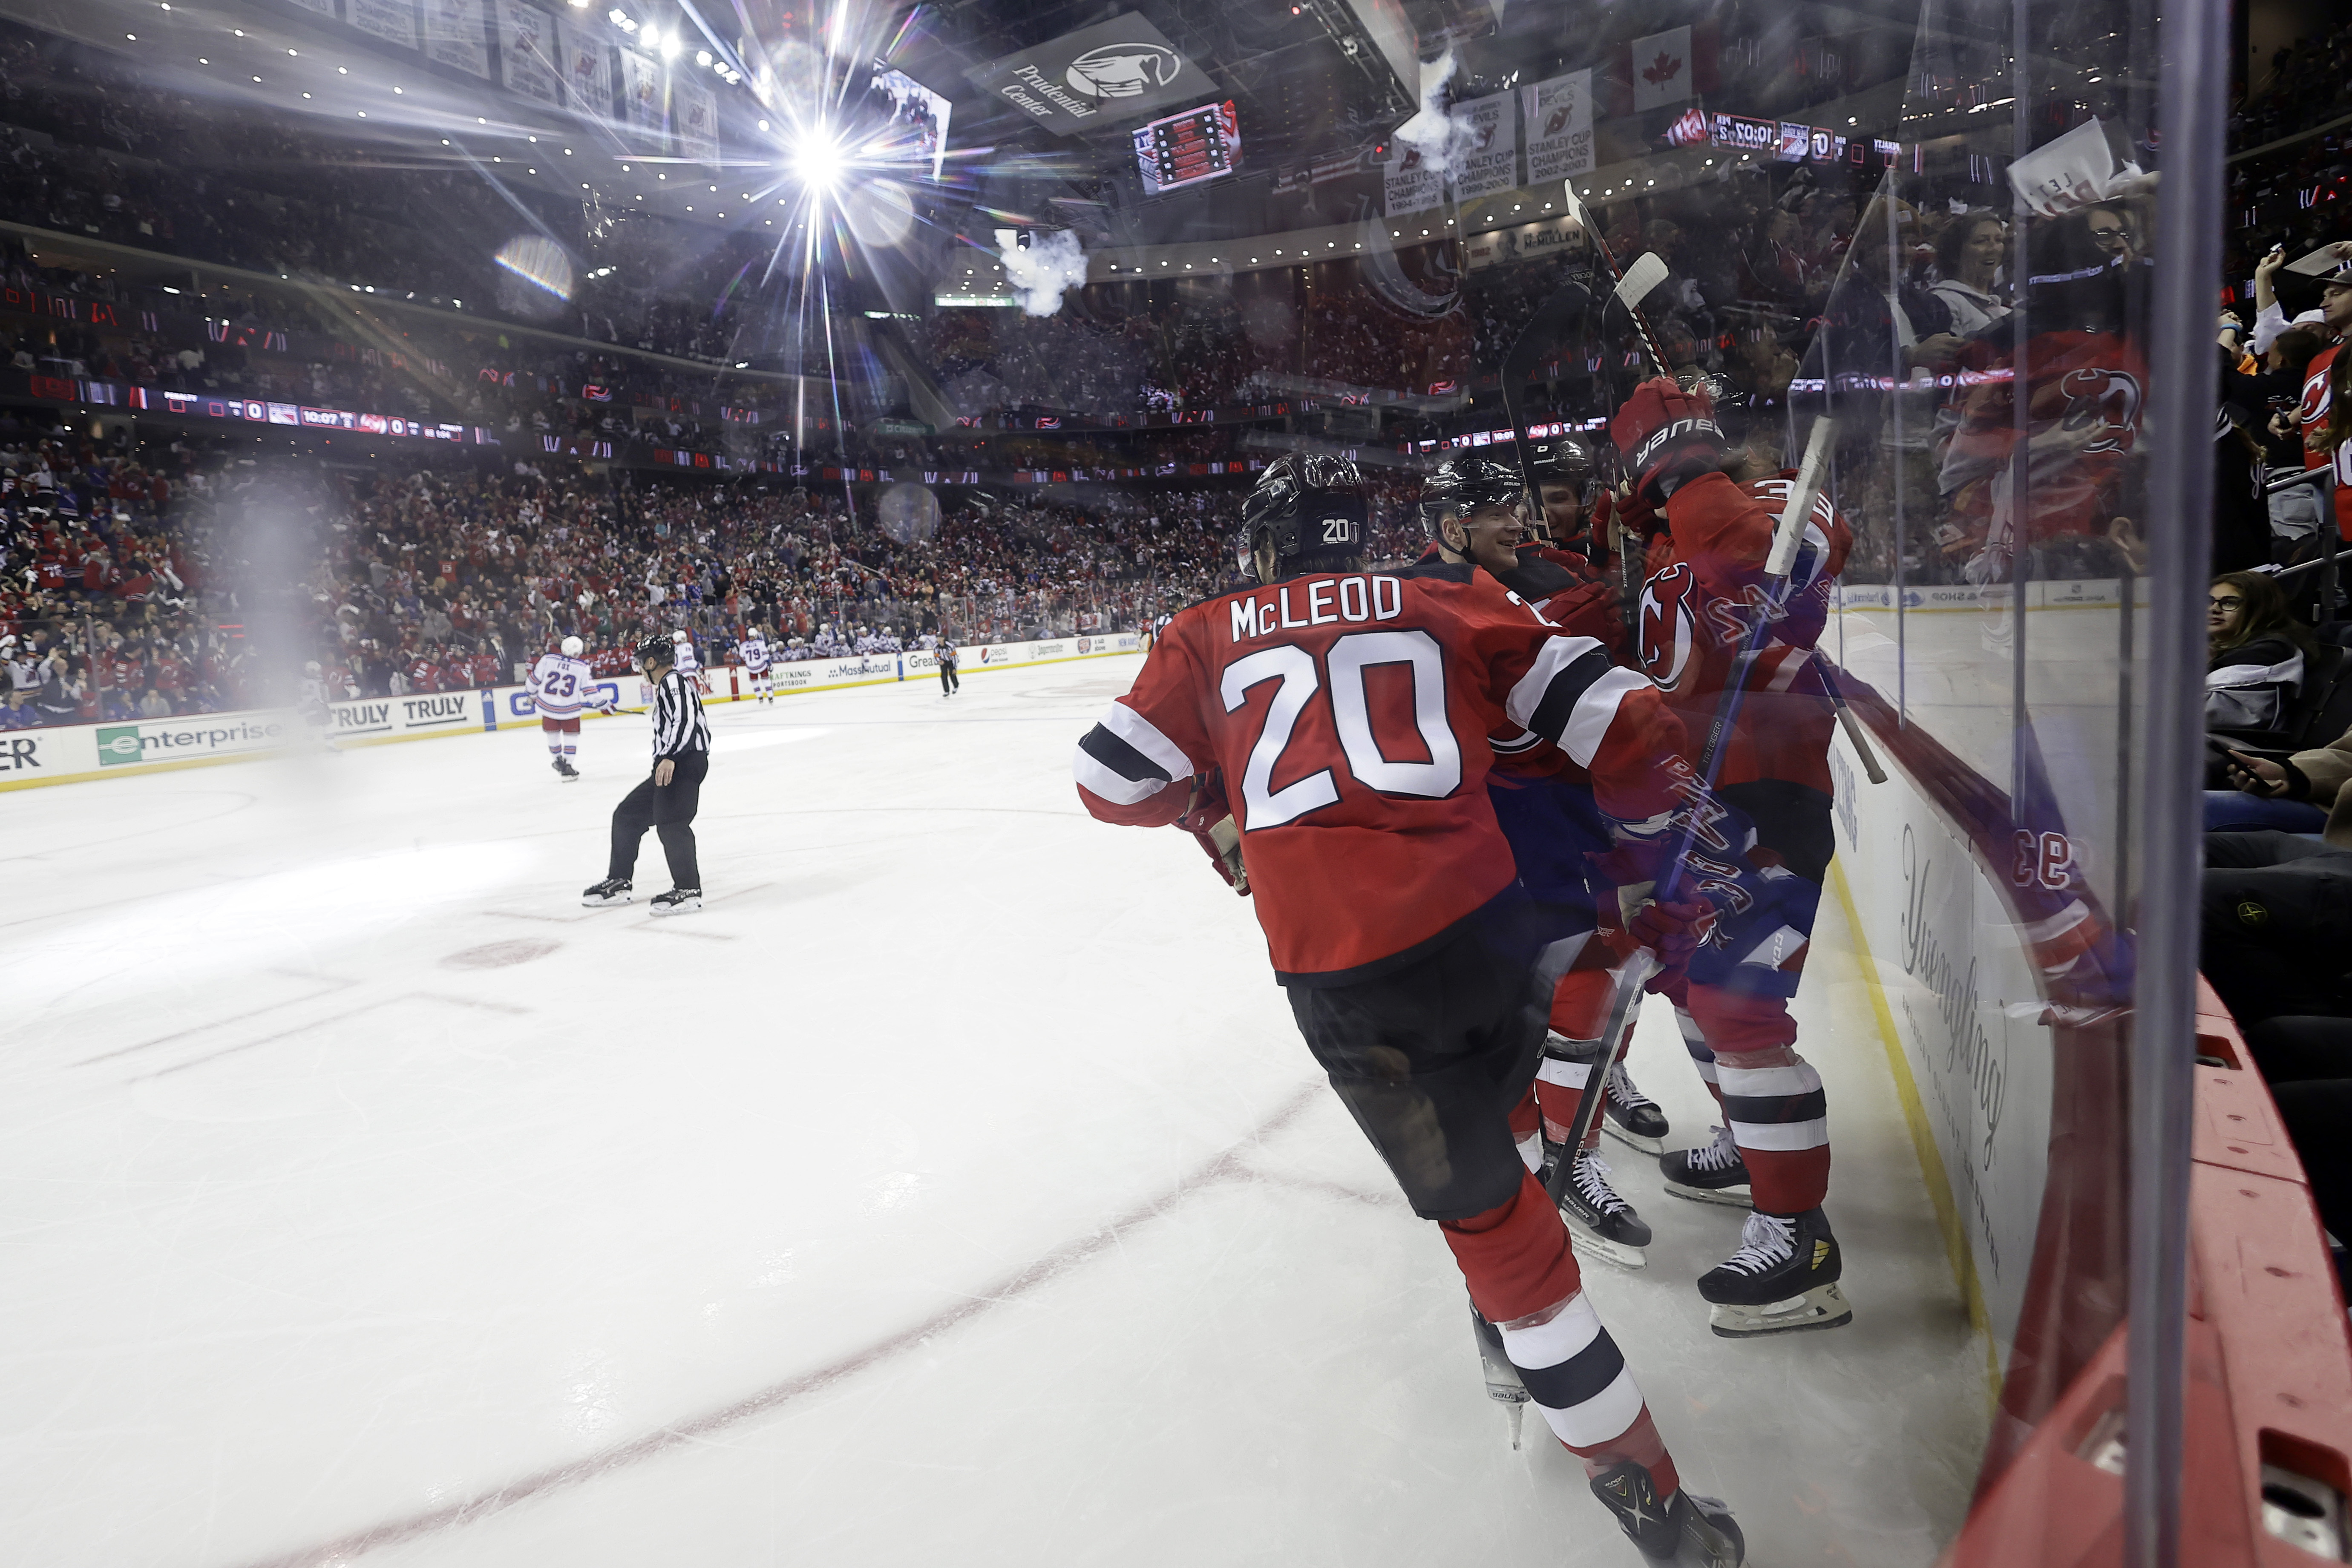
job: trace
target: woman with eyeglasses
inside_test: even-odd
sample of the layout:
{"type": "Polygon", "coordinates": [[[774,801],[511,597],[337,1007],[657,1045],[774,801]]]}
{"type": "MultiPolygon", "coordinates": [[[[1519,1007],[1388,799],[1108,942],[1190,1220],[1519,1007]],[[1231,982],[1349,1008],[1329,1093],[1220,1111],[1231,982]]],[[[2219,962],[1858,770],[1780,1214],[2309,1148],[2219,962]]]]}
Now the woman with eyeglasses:
{"type": "Polygon", "coordinates": [[[2284,594],[2269,575],[2238,571],[2215,577],[2209,591],[2209,668],[2206,681],[2205,721],[2209,731],[2270,731],[2279,729],[2304,681],[2305,655],[2315,647],[2310,633],[2291,617],[2284,594]]]}

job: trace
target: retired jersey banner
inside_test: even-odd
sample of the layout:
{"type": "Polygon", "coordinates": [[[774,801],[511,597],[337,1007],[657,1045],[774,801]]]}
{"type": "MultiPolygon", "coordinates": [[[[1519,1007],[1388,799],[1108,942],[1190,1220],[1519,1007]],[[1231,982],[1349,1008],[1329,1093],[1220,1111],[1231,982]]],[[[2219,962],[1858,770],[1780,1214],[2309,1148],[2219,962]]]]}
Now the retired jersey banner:
{"type": "Polygon", "coordinates": [[[560,72],[555,63],[554,19],[535,6],[514,0],[499,0],[500,61],[503,84],[517,94],[551,106],[561,106],[560,72]]]}
{"type": "Polygon", "coordinates": [[[1594,165],[1591,72],[1589,68],[1521,88],[1527,127],[1527,161],[1529,184],[1541,184],[1591,172],[1594,165]]]}
{"type": "Polygon", "coordinates": [[[673,124],[679,155],[696,163],[717,166],[720,157],[715,94],[694,80],[681,79],[673,86],[674,110],[673,124]]]}
{"type": "Polygon", "coordinates": [[[1165,109],[1187,106],[1228,96],[1210,75],[1176,50],[1170,41],[1139,15],[1129,13],[969,69],[964,73],[982,91],[1005,100],[1060,134],[1073,134],[1165,109]]]}
{"type": "Polygon", "coordinates": [[[598,120],[608,119],[614,112],[611,53],[595,25],[559,18],[556,36],[559,46],[558,60],[569,105],[574,113],[598,120]]]}
{"type": "Polygon", "coordinates": [[[1515,188],[1518,184],[1517,156],[1518,127],[1512,93],[1506,92],[1458,103],[1452,111],[1452,121],[1466,135],[1466,144],[1455,159],[1454,191],[1458,199],[1484,196],[1515,188]]]}
{"type": "Polygon", "coordinates": [[[656,58],[625,48],[619,51],[622,120],[638,134],[637,140],[656,153],[662,151],[667,122],[667,95],[662,65],[656,58]]]}
{"type": "Polygon", "coordinates": [[[353,27],[379,38],[412,49],[418,48],[420,40],[415,0],[347,0],[346,21],[353,27]]]}
{"type": "Polygon", "coordinates": [[[431,60],[487,80],[491,77],[489,52],[487,40],[483,0],[424,0],[425,28],[425,52],[431,60]]]}

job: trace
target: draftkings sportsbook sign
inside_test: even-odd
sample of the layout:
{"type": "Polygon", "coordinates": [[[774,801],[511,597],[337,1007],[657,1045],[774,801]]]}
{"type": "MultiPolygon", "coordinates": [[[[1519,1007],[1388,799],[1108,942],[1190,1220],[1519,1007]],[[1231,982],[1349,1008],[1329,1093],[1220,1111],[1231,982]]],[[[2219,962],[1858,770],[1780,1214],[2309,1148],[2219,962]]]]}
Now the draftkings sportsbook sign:
{"type": "Polygon", "coordinates": [[[1209,75],[1177,51],[1150,22],[1131,12],[968,70],[965,75],[981,89],[1003,98],[1060,134],[1073,134],[1170,107],[1221,96],[1209,75]]]}

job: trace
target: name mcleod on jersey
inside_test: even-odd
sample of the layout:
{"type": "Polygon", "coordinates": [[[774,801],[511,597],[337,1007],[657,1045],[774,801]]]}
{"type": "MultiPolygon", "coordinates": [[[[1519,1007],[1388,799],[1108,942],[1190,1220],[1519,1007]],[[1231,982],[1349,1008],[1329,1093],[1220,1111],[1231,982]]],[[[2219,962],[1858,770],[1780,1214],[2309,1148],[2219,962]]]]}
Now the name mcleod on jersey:
{"type": "Polygon", "coordinates": [[[1383,575],[1352,575],[1286,584],[1236,599],[1231,605],[1231,640],[1236,644],[1287,629],[1301,629],[1323,625],[1393,620],[1402,616],[1402,584],[1397,577],[1383,575]],[[1293,615],[1292,588],[1298,588],[1307,614],[1303,618],[1293,615]]]}

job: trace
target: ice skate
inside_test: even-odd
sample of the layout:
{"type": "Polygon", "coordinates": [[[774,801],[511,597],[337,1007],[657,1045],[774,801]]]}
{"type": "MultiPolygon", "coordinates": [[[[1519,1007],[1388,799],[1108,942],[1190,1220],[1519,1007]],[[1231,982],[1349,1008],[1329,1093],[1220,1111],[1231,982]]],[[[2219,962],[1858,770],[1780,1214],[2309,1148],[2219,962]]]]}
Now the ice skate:
{"type": "Polygon", "coordinates": [[[583,890],[582,900],[584,906],[594,907],[627,903],[633,901],[633,883],[627,879],[608,879],[583,890]]]}
{"type": "Polygon", "coordinates": [[[576,782],[583,776],[568,759],[559,758],[556,763],[557,771],[564,782],[576,782]]]}
{"type": "Polygon", "coordinates": [[[1740,1568],[1745,1562],[1744,1538],[1725,1504],[1679,1489],[1671,1499],[1660,1500],[1649,1472],[1633,1460],[1625,1460],[1590,1480],[1593,1493],[1612,1513],[1628,1538],[1652,1561],[1677,1563],[1684,1568],[1740,1568]]]}
{"type": "Polygon", "coordinates": [[[1669,1122],[1662,1110],[1635,1086],[1621,1059],[1607,1073],[1603,1128],[1606,1132],[1642,1152],[1654,1157],[1663,1153],[1663,1138],[1670,1131],[1669,1122]]]}
{"type": "Polygon", "coordinates": [[[551,769],[562,779],[567,773],[564,763],[561,756],[551,758],[551,769]]]}
{"type": "Polygon", "coordinates": [[[1697,1285],[1702,1297],[1712,1304],[1711,1328],[1720,1337],[1741,1338],[1841,1326],[1851,1321],[1853,1312],[1838,1288],[1843,1258],[1823,1211],[1817,1207],[1790,1217],[1756,1212],[1746,1221],[1740,1247],[1724,1263],[1702,1277],[1697,1285]]]}
{"type": "Polygon", "coordinates": [[[675,889],[656,897],[650,902],[650,912],[659,917],[699,910],[702,906],[702,894],[700,889],[675,889]]]}
{"type": "Polygon", "coordinates": [[[1487,1397],[1504,1406],[1507,1417],[1512,1448],[1519,1449],[1525,1409],[1531,1399],[1516,1367],[1508,1361],[1498,1330],[1472,1308],[1474,1333],[1481,1361],[1487,1397]]]}
{"type": "Polygon", "coordinates": [[[1569,1225],[1577,1253],[1630,1270],[1643,1268],[1653,1232],[1631,1205],[1619,1195],[1608,1181],[1609,1166],[1592,1151],[1582,1151],[1564,1159],[1549,1173],[1547,1186],[1569,1225]]]}
{"type": "Polygon", "coordinates": [[[1692,1200],[1743,1207],[1753,1206],[1748,1173],[1728,1128],[1716,1127],[1712,1143],[1661,1154],[1660,1165],[1669,1194],[1692,1200]]]}

